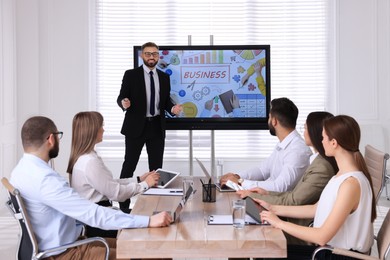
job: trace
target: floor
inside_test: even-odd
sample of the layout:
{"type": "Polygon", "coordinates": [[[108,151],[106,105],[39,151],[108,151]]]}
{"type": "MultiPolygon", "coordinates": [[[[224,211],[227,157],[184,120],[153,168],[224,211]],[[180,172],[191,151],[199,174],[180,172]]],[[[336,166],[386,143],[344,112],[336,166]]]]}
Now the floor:
{"type": "MultiPolygon", "coordinates": [[[[16,221],[11,215],[4,207],[0,207],[0,253],[0,258],[6,260],[11,259],[15,259],[16,249],[18,239],[19,229],[16,221]]],[[[385,215],[390,207],[390,201],[385,199],[383,194],[378,203],[377,211],[378,215],[377,219],[374,224],[375,235],[379,229],[385,215]]],[[[377,255],[377,251],[374,245],[372,255],[377,255]]],[[[386,259],[390,260],[390,256],[386,259]]],[[[179,260],[178,258],[174,260],[179,260]]]]}

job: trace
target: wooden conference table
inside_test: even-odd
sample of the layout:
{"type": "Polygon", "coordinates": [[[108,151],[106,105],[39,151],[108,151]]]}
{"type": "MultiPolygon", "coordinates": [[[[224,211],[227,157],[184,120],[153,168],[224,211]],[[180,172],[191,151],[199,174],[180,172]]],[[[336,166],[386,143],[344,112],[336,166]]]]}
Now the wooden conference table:
{"type": "MultiPolygon", "coordinates": [[[[198,178],[194,176],[194,187],[197,191],[187,203],[181,213],[178,222],[172,224],[168,227],[160,228],[128,229],[119,230],[117,240],[117,258],[212,258],[245,257],[257,257],[266,258],[277,257],[282,258],[287,256],[286,240],[281,230],[269,226],[247,225],[242,229],[236,229],[231,225],[207,225],[207,219],[209,215],[222,214],[232,214],[232,201],[240,197],[234,192],[216,192],[216,203],[202,203],[202,186],[198,178]]],[[[182,196],[168,196],[140,195],[137,199],[131,214],[152,215],[154,211],[160,211],[164,210],[174,212],[182,196]]],[[[182,180],[178,178],[169,187],[181,187],[182,180]]]]}

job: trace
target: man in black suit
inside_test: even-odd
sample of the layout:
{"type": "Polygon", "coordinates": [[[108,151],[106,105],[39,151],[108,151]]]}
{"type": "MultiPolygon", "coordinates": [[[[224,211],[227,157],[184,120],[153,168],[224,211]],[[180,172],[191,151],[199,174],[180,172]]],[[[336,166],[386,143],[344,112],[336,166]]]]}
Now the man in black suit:
{"type": "MultiPolygon", "coordinates": [[[[178,115],[182,111],[182,106],[173,104],[170,98],[170,80],[168,75],[160,70],[156,69],[159,59],[159,47],[154,43],[148,42],[141,46],[141,56],[144,64],[137,68],[126,71],[123,77],[120,93],[117,99],[118,105],[126,112],[121,131],[121,134],[125,135],[125,156],[120,178],[127,178],[132,177],[137,165],[142,149],[145,144],[147,149],[148,157],[149,170],[152,171],[162,167],[165,141],[165,110],[174,115],[178,115]]],[[[121,209],[128,210],[130,201],[130,200],[120,203],[121,209]]]]}

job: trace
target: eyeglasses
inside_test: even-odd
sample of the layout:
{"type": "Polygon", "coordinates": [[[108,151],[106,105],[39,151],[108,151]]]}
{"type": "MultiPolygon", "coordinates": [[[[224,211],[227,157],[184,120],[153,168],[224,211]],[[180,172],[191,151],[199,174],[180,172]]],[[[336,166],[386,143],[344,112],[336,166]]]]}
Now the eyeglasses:
{"type": "Polygon", "coordinates": [[[150,56],[157,57],[158,57],[159,53],[157,52],[144,52],[144,55],[147,57],[152,57],[150,56]]]}
{"type": "MultiPolygon", "coordinates": [[[[60,140],[63,136],[63,132],[62,131],[58,131],[60,132],[55,132],[50,134],[56,135],[57,135],[60,140]]],[[[50,135],[47,137],[47,141],[50,137],[50,135]]]]}

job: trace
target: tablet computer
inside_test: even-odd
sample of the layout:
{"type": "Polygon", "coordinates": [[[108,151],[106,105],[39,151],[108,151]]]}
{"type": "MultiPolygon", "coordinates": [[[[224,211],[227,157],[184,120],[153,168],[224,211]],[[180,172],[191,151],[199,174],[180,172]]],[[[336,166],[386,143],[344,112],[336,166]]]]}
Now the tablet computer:
{"type": "Polygon", "coordinates": [[[165,188],[177,178],[180,174],[179,172],[170,171],[159,168],[159,169],[156,170],[157,173],[159,173],[160,177],[159,181],[157,185],[158,188],[165,188]]]}
{"type": "Polygon", "coordinates": [[[260,214],[263,210],[267,210],[266,209],[254,201],[251,197],[248,196],[243,199],[246,201],[246,214],[253,218],[254,220],[260,224],[265,225],[269,223],[264,223],[261,221],[260,214]]]}

